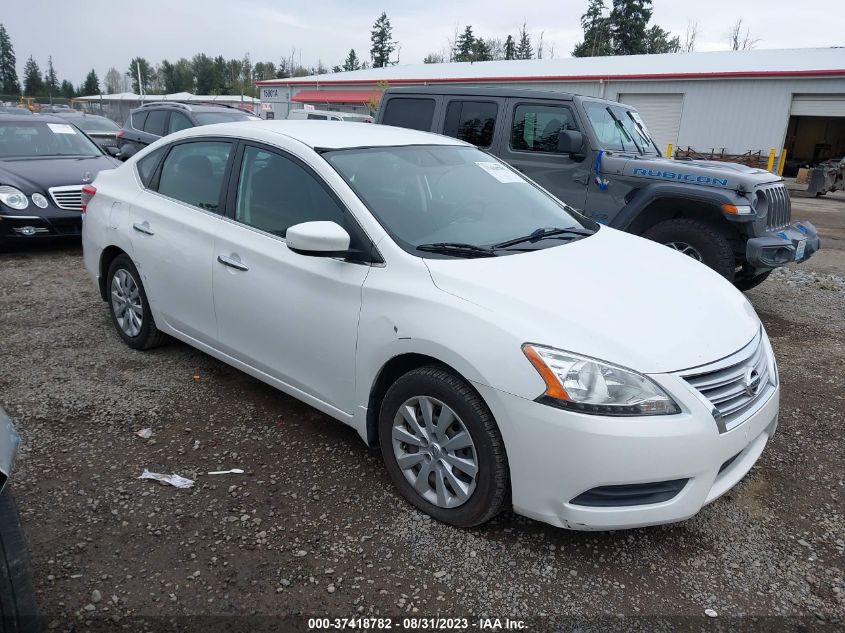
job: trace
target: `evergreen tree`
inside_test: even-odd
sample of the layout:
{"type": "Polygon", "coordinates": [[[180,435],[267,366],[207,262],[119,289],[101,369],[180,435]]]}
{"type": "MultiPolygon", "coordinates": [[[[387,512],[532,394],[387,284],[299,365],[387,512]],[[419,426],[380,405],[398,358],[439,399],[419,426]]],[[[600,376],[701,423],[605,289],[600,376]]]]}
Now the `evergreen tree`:
{"type": "Polygon", "coordinates": [[[514,40],[512,36],[508,35],[504,45],[504,59],[509,60],[516,59],[516,49],[514,40]]]}
{"type": "Polygon", "coordinates": [[[679,36],[672,37],[670,33],[656,25],[652,25],[646,32],[646,53],[652,54],[669,53],[676,53],[681,51],[682,47],[679,36]]]}
{"type": "Polygon", "coordinates": [[[445,57],[442,52],[433,52],[428,54],[427,54],[423,61],[424,64],[444,63],[445,57]]]}
{"type": "Polygon", "coordinates": [[[584,40],[576,45],[572,53],[572,57],[584,57],[614,55],[610,18],[603,15],[605,8],[605,0],[590,0],[587,10],[581,17],[581,23],[584,33],[584,40]]]}
{"type": "Polygon", "coordinates": [[[354,49],[350,49],[349,53],[345,61],[344,61],[342,69],[345,71],[355,71],[360,69],[360,62],[354,49]]]}
{"type": "Polygon", "coordinates": [[[0,94],[11,95],[16,95],[20,93],[20,87],[16,67],[16,58],[12,44],[4,25],[0,23],[0,94]]]}
{"type": "Polygon", "coordinates": [[[392,27],[388,18],[384,11],[375,22],[371,32],[371,48],[370,52],[372,61],[372,68],[378,68],[385,67],[391,64],[390,60],[390,56],[396,48],[396,42],[392,40],[392,27]]]}
{"type": "Polygon", "coordinates": [[[95,70],[93,68],[87,75],[81,90],[82,95],[88,96],[100,94],[99,80],[95,70]]]}
{"type": "Polygon", "coordinates": [[[515,58],[518,59],[525,60],[532,59],[534,53],[530,36],[527,32],[525,22],[521,27],[519,35],[520,39],[517,45],[515,58]]]}
{"type": "Polygon", "coordinates": [[[489,61],[493,59],[492,49],[489,42],[481,38],[476,38],[474,42],[472,53],[472,61],[489,61]]]}
{"type": "Polygon", "coordinates": [[[205,95],[213,93],[215,86],[215,82],[214,61],[204,53],[199,53],[193,57],[192,62],[193,73],[195,77],[197,94],[201,94],[205,95]]]}
{"type": "Polygon", "coordinates": [[[629,55],[644,54],[648,52],[647,37],[647,26],[652,14],[651,0],[613,0],[613,6],[610,16],[614,54],[619,55],[629,55]]]}
{"type": "Polygon", "coordinates": [[[28,96],[42,96],[44,93],[44,86],[40,69],[37,63],[31,55],[27,61],[24,68],[24,94],[28,96]]]}
{"type": "Polygon", "coordinates": [[[55,71],[52,60],[52,56],[49,56],[47,69],[44,74],[44,92],[49,96],[58,96],[59,90],[59,84],[56,72],[55,71]]]}
{"type": "Polygon", "coordinates": [[[63,80],[60,87],[61,96],[65,98],[70,99],[75,98],[76,94],[73,84],[67,80],[63,80]]]}
{"type": "Polygon", "coordinates": [[[470,25],[467,25],[463,33],[459,35],[455,43],[453,54],[453,60],[456,62],[465,62],[474,60],[474,49],[476,41],[470,25]]]}
{"type": "Polygon", "coordinates": [[[136,94],[141,94],[141,92],[148,92],[154,78],[154,73],[151,65],[144,57],[136,57],[131,60],[128,70],[126,74],[131,83],[132,91],[136,94]],[[139,70],[140,74],[141,85],[139,85],[139,70]]]}

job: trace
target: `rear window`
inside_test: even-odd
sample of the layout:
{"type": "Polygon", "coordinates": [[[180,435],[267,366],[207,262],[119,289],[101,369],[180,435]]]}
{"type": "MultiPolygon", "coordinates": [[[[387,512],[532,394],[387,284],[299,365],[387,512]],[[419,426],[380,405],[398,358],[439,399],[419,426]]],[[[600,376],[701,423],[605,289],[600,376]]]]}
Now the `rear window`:
{"type": "Polygon", "coordinates": [[[144,125],[144,131],[157,136],[164,136],[165,133],[168,111],[164,110],[151,110],[144,125]]]}
{"type": "Polygon", "coordinates": [[[208,125],[217,123],[221,123],[243,121],[256,119],[256,117],[237,110],[214,112],[195,112],[194,115],[200,125],[208,125]]]}
{"type": "Polygon", "coordinates": [[[149,111],[143,111],[141,112],[133,113],[131,116],[131,125],[134,129],[139,130],[143,130],[149,111]]]}
{"type": "Polygon", "coordinates": [[[327,116],[326,115],[318,114],[308,114],[307,117],[308,120],[327,120],[327,116]]]}
{"type": "Polygon", "coordinates": [[[448,105],[444,127],[444,134],[465,141],[482,148],[490,147],[492,143],[498,108],[495,103],[487,102],[463,101],[453,101],[448,105]]]}
{"type": "Polygon", "coordinates": [[[119,126],[109,119],[102,117],[84,117],[80,118],[70,118],[68,119],[84,131],[93,133],[102,132],[116,132],[120,130],[119,126]]]}
{"type": "Polygon", "coordinates": [[[430,132],[435,108],[435,99],[421,98],[390,98],[385,105],[385,110],[382,120],[383,124],[430,132]]]}

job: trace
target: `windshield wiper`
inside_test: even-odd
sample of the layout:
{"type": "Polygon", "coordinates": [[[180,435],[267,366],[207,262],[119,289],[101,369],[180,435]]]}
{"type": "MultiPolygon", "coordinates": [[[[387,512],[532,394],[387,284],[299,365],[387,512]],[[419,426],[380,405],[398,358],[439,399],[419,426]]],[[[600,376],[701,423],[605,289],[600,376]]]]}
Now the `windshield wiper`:
{"type": "MultiPolygon", "coordinates": [[[[641,156],[645,153],[640,146],[633,137],[627,131],[624,126],[624,125],[612,110],[609,105],[606,109],[617,126],[624,136],[634,144],[641,156]]],[[[624,147],[624,141],[623,143],[623,149],[624,147]]]]}
{"type": "Polygon", "coordinates": [[[635,125],[642,137],[659,153],[659,149],[656,144],[656,143],[646,130],[632,115],[630,110],[626,112],[628,116],[635,125]]]}
{"type": "Polygon", "coordinates": [[[534,231],[531,234],[495,244],[492,248],[497,249],[504,248],[526,242],[533,242],[552,237],[567,235],[582,237],[593,235],[596,231],[574,227],[568,228],[541,228],[534,231]]]}
{"type": "Polygon", "coordinates": [[[415,247],[418,251],[437,253],[456,256],[469,257],[495,257],[496,253],[491,249],[484,247],[466,243],[458,243],[444,242],[440,243],[423,244],[415,247]]]}

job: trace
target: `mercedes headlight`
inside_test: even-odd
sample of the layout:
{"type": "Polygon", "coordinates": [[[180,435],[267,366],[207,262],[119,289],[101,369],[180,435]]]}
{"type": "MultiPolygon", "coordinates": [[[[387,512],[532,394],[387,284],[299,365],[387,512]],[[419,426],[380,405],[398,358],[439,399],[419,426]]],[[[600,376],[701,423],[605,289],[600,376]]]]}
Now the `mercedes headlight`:
{"type": "Polygon", "coordinates": [[[521,349],[546,383],[546,390],[537,400],[542,403],[583,413],[613,416],[637,416],[678,414],[680,409],[673,399],[648,377],[628,369],[595,359],[552,348],[526,343],[521,349]]]}
{"type": "Polygon", "coordinates": [[[25,194],[16,188],[9,186],[0,186],[0,203],[13,209],[20,210],[27,208],[29,201],[25,194]]]}

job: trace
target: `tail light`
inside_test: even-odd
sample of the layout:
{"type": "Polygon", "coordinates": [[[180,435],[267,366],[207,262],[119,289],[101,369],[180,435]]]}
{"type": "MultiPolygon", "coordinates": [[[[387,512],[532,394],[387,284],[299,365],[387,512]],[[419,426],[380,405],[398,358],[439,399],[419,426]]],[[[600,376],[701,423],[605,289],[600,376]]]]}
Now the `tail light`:
{"type": "Polygon", "coordinates": [[[125,137],[125,131],[122,127],[117,134],[116,137],[116,138],[120,139],[125,137]]]}
{"type": "Polygon", "coordinates": [[[91,200],[94,196],[98,190],[94,186],[90,185],[85,185],[82,189],[81,202],[81,206],[83,213],[87,213],[87,208],[91,200]]]}

